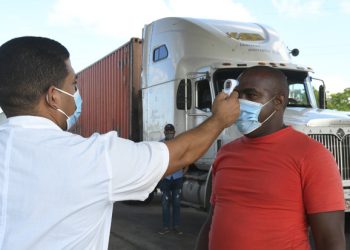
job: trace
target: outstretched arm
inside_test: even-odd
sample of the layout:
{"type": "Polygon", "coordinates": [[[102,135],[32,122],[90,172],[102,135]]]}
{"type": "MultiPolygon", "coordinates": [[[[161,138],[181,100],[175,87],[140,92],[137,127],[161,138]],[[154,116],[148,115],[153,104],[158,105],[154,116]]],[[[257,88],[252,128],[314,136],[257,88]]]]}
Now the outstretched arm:
{"type": "Polygon", "coordinates": [[[177,136],[173,139],[165,142],[169,150],[169,165],[165,175],[166,176],[184,167],[189,165],[195,161],[208,150],[208,149],[223,130],[225,128],[233,124],[238,117],[240,112],[238,98],[238,94],[235,90],[229,97],[226,93],[221,93],[215,98],[212,111],[213,115],[197,127],[192,129],[177,136]]]}

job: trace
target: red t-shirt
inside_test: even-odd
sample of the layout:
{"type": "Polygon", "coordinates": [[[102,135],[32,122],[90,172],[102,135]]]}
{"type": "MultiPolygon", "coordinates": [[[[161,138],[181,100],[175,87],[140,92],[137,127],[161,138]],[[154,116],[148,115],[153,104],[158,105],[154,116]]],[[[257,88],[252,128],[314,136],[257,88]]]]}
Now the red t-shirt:
{"type": "Polygon", "coordinates": [[[213,190],[211,200],[214,210],[209,238],[210,249],[217,250],[275,250],[290,249],[305,250],[309,249],[306,215],[321,212],[344,210],[344,198],[341,180],[338,168],[332,155],[322,144],[291,128],[291,126],[269,135],[257,138],[242,137],[222,147],[219,152],[213,166],[213,190]]]}

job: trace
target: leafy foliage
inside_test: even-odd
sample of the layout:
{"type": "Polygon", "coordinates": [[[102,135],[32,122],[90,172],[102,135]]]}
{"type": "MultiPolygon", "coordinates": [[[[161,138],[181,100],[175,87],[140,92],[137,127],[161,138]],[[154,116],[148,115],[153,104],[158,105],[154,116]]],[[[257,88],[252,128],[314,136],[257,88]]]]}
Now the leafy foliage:
{"type": "Polygon", "coordinates": [[[332,93],[328,99],[327,97],[327,108],[329,109],[333,109],[341,111],[350,111],[350,88],[346,88],[343,92],[333,94],[332,93]]]}

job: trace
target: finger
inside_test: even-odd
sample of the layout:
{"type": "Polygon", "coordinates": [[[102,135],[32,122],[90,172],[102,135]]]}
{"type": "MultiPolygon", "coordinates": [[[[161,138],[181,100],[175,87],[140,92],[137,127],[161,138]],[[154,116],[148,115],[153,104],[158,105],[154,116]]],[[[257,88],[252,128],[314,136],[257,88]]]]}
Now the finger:
{"type": "Polygon", "coordinates": [[[239,95],[238,91],[234,90],[231,94],[230,97],[233,97],[238,99],[239,95]]]}
{"type": "Polygon", "coordinates": [[[223,100],[227,98],[228,96],[225,92],[221,92],[215,97],[219,100],[223,100]]]}
{"type": "Polygon", "coordinates": [[[236,91],[232,91],[232,93],[230,94],[231,95],[226,98],[232,99],[236,99],[237,100],[239,96],[238,92],[236,91]]]}

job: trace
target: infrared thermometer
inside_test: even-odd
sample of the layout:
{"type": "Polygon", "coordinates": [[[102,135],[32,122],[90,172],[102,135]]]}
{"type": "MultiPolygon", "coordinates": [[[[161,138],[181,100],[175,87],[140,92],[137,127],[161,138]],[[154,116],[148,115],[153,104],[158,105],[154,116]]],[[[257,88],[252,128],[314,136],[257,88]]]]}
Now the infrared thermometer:
{"type": "Polygon", "coordinates": [[[223,90],[226,94],[230,95],[236,86],[238,85],[238,81],[234,79],[227,79],[224,83],[223,90]]]}

